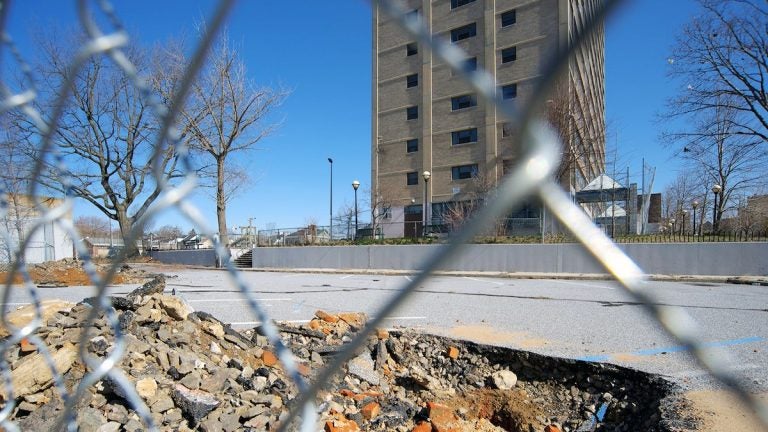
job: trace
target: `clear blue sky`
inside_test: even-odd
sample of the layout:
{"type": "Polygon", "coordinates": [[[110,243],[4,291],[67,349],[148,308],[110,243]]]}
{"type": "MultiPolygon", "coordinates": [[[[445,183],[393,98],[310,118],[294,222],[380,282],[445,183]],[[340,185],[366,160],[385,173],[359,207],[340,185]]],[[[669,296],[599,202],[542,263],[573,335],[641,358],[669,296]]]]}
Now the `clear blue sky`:
{"type": "MultiPolygon", "coordinates": [[[[351,204],[353,200],[352,180],[358,179],[362,184],[359,193],[362,208],[370,180],[371,40],[370,6],[363,0],[324,2],[289,0],[239,1],[230,17],[228,27],[231,39],[242,47],[241,54],[253,79],[260,84],[286,87],[293,90],[272,120],[283,122],[278,131],[265,140],[252,159],[254,183],[230,203],[227,213],[230,227],[246,225],[250,216],[261,229],[272,222],[278,227],[298,227],[313,219],[321,224],[328,224],[329,157],[333,157],[334,213],[344,203],[351,204]]],[[[664,75],[675,35],[697,10],[693,0],[638,0],[627,2],[606,25],[606,116],[610,129],[609,145],[618,147],[619,172],[625,173],[628,164],[634,181],[640,183],[641,157],[657,169],[655,191],[659,191],[676,176],[677,163],[658,142],[659,128],[656,117],[666,99],[677,89],[664,75]]],[[[181,35],[192,36],[196,24],[214,8],[214,1],[163,0],[116,2],[115,9],[130,33],[143,43],[150,43],[181,35]]],[[[25,56],[33,56],[32,36],[41,26],[75,22],[75,1],[24,0],[11,3],[9,30],[25,56]]],[[[194,201],[214,226],[215,214],[213,200],[201,193],[194,201]]],[[[156,227],[168,223],[188,229],[192,226],[171,213],[157,220],[156,227]]],[[[76,214],[97,214],[86,205],[77,205],[76,214]]]]}

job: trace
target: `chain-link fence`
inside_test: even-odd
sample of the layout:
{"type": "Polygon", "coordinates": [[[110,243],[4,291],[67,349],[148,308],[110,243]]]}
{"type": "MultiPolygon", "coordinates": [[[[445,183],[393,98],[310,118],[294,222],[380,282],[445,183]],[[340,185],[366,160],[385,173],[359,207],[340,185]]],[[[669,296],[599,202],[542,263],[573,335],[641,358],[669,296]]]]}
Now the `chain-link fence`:
{"type": "MultiPolygon", "coordinates": [[[[665,306],[644,290],[645,275],[584,213],[552,179],[561,148],[556,134],[550,126],[536,118],[537,108],[544,104],[559,72],[568,65],[569,57],[563,54],[554,59],[538,81],[537,90],[525,106],[517,106],[502,98],[492,77],[481,69],[467,70],[464,64],[465,55],[456,46],[433,37],[429,30],[398,1],[379,1],[372,4],[384,13],[398,19],[404,29],[467,81],[486,102],[496,104],[498,110],[519,133],[521,146],[516,165],[499,186],[495,201],[486,204],[445,246],[423,263],[421,272],[384,304],[363,329],[309,382],[297,371],[297,364],[262,305],[237,270],[223,246],[214,242],[217,253],[224,261],[231,283],[238,288],[273,346],[286,373],[300,391],[291,404],[290,414],[282,419],[280,430],[292,429],[299,416],[302,431],[312,431],[316,425],[318,393],[366,341],[367,337],[421,285],[435,268],[460,254],[463,245],[481,233],[494,221],[531,196],[537,196],[555,219],[577,239],[660,324],[695,356],[699,363],[721,382],[734,389],[741,398],[755,408],[764,424],[768,426],[768,411],[753,398],[728,370],[724,359],[708,350],[693,320],[680,308],[665,306]]],[[[195,225],[197,232],[215,240],[214,230],[187,198],[197,184],[192,164],[175,128],[179,111],[215,37],[234,5],[234,0],[222,0],[206,23],[204,33],[172,99],[160,102],[125,54],[130,38],[106,0],[97,2],[97,7],[85,0],[78,1],[80,25],[87,36],[68,65],[65,80],[48,112],[38,110],[34,77],[5,29],[9,2],[0,0],[0,32],[3,38],[0,53],[18,64],[24,85],[14,92],[4,76],[1,84],[0,114],[16,113],[35,125],[41,137],[37,150],[39,157],[27,193],[34,198],[40,196],[40,186],[37,181],[43,170],[44,159],[59,170],[59,179],[67,186],[67,168],[57,154],[54,141],[71,85],[76,76],[91,59],[102,57],[119,67],[153,112],[163,121],[153,149],[153,161],[158,162],[170,148],[178,155],[186,174],[176,185],[167,182],[158,163],[153,164],[153,177],[162,190],[161,196],[137,222],[127,238],[128,243],[140,238],[143,226],[159,214],[174,208],[195,225]],[[93,17],[94,12],[106,16],[110,30],[101,29],[93,17]]],[[[8,303],[11,290],[25,290],[36,308],[34,319],[22,327],[13,326],[3,308],[2,324],[10,333],[0,344],[0,369],[3,375],[5,404],[0,412],[0,422],[5,430],[19,429],[9,418],[17,407],[7,354],[24,339],[37,347],[52,375],[55,386],[65,403],[65,409],[57,430],[68,424],[69,430],[76,430],[74,408],[90,387],[107,379],[120,389],[148,430],[156,430],[158,426],[124,371],[114,367],[126,353],[127,344],[105,289],[127,257],[124,248],[106,274],[99,275],[82,244],[76,242],[75,247],[95,288],[95,301],[79,340],[78,356],[88,368],[82,380],[67,388],[50,350],[36,332],[43,322],[37,290],[27,272],[23,255],[18,250],[12,264],[11,279],[20,274],[25,282],[23,287],[4,285],[3,302],[8,303]],[[89,327],[103,313],[114,335],[114,348],[104,357],[95,357],[88,351],[89,327]]],[[[42,215],[29,229],[34,233],[52,221],[74,238],[79,238],[71,222],[64,216],[73,209],[70,196],[53,209],[36,204],[42,215]]],[[[619,0],[606,0],[597,6],[591,22],[570,42],[569,53],[615,8],[619,0]]],[[[304,233],[303,239],[322,237],[322,232],[304,233]]],[[[31,245],[23,240],[18,249],[25,252],[31,245]]],[[[8,240],[8,232],[0,232],[8,240]]]]}

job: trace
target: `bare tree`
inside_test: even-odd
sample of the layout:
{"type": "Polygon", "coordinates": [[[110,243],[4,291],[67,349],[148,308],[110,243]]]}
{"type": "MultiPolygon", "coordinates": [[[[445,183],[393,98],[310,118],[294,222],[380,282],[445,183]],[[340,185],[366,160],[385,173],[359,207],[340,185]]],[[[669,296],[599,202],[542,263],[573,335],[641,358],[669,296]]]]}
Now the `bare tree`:
{"type": "MultiPolygon", "coordinates": [[[[493,195],[496,191],[493,179],[481,174],[474,175],[471,182],[463,193],[447,205],[443,212],[442,217],[443,221],[451,232],[456,231],[462,227],[485,203],[493,200],[493,195]]],[[[504,235],[506,232],[506,221],[503,217],[494,221],[493,225],[486,230],[485,234],[494,236],[504,235]]]]}
{"type": "MultiPolygon", "coordinates": [[[[53,103],[64,82],[74,73],[70,94],[53,137],[53,143],[69,172],[62,172],[56,160],[50,155],[35,155],[43,160],[44,168],[38,179],[44,186],[55,191],[72,193],[90,203],[110,219],[117,221],[123,238],[127,238],[131,229],[161,193],[160,182],[152,176],[152,157],[161,119],[151,108],[146,96],[110,59],[100,56],[90,58],[82,69],[73,72],[70,67],[70,62],[82,40],[50,33],[40,39],[39,44],[42,48],[42,60],[36,67],[40,96],[37,102],[37,109],[46,116],[54,111],[53,103]]],[[[150,57],[161,58],[157,52],[134,46],[124,51],[141,76],[152,77],[165,68],[162,63],[148,61],[150,57]]],[[[14,117],[14,125],[24,132],[24,138],[30,149],[34,149],[42,134],[28,118],[20,114],[14,117]]],[[[157,159],[165,182],[179,175],[176,169],[178,158],[171,146],[157,159]]],[[[137,246],[125,242],[128,254],[138,254],[137,246]]]]}
{"type": "Polygon", "coordinates": [[[572,95],[564,85],[558,85],[552,92],[546,104],[544,116],[556,131],[563,145],[560,164],[555,173],[555,177],[562,185],[578,187],[577,177],[589,182],[596,173],[591,172],[591,164],[595,163],[601,169],[605,169],[605,129],[603,119],[596,117],[600,114],[595,111],[583,112],[576,110],[572,95]],[[602,129],[592,129],[597,124],[603,125],[602,129]]]}
{"type": "MultiPolygon", "coordinates": [[[[267,116],[286,98],[287,92],[267,87],[257,87],[248,76],[245,65],[228,39],[224,37],[215,46],[198,80],[194,85],[190,99],[181,112],[182,121],[188,133],[185,137],[192,148],[202,155],[202,159],[210,161],[203,163],[204,170],[214,181],[217,220],[220,240],[223,245],[228,245],[228,234],[226,216],[227,204],[243,185],[247,184],[247,171],[237,165],[233,156],[238,153],[247,158],[261,140],[272,133],[278,125],[267,123],[267,116]]],[[[175,49],[169,56],[174,59],[175,67],[167,71],[166,82],[176,82],[187,62],[175,49]]]]}
{"type": "Polygon", "coordinates": [[[81,237],[102,238],[108,237],[111,234],[110,221],[105,218],[97,216],[79,216],[74,220],[74,225],[81,237]]]}
{"type": "Polygon", "coordinates": [[[25,195],[31,176],[29,169],[31,162],[26,156],[18,142],[17,137],[12,134],[12,125],[8,125],[7,118],[3,118],[0,145],[0,192],[0,200],[6,201],[5,212],[0,212],[0,228],[8,234],[10,241],[0,236],[0,262],[7,263],[13,259],[19,243],[24,237],[32,219],[37,216],[32,201],[25,195]]]}
{"type": "Polygon", "coordinates": [[[716,228],[725,212],[733,209],[732,197],[738,194],[746,194],[765,184],[766,167],[768,163],[768,149],[759,137],[739,133],[736,119],[740,114],[727,99],[732,98],[724,96],[717,99],[712,107],[707,111],[699,111],[687,130],[668,133],[664,136],[668,143],[683,148],[678,154],[688,163],[691,178],[706,181],[702,193],[706,196],[706,189],[718,184],[722,188],[718,196],[713,224],[716,228]]]}
{"type": "Polygon", "coordinates": [[[723,105],[733,113],[727,126],[731,134],[753,137],[765,144],[768,140],[768,95],[765,84],[768,79],[768,8],[765,1],[745,0],[698,0],[701,7],[701,14],[693,18],[678,38],[671,59],[671,76],[682,82],[685,87],[671,102],[668,115],[677,118],[697,117],[702,112],[706,117],[715,108],[723,105]]]}

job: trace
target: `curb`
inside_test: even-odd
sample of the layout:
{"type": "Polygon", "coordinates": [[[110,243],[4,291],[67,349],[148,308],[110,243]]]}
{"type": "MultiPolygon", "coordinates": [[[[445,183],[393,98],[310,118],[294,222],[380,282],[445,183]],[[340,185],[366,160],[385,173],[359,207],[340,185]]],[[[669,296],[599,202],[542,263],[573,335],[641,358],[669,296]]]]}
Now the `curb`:
{"type": "MultiPolygon", "coordinates": [[[[435,271],[431,274],[438,276],[469,277],[483,277],[507,279],[525,279],[544,280],[548,279],[597,281],[602,280],[616,280],[612,275],[600,273],[547,273],[525,272],[494,272],[472,271],[435,271]]],[[[683,282],[724,283],[763,286],[768,286],[768,279],[764,276],[707,275],[677,275],[651,274],[647,276],[647,280],[661,282],[683,282]]],[[[369,269],[303,268],[241,268],[237,270],[248,272],[255,272],[333,274],[350,274],[396,276],[411,276],[421,273],[417,270],[369,269]]],[[[173,264],[151,263],[143,263],[151,266],[164,267],[181,267],[189,269],[210,270],[217,270],[224,271],[226,269],[201,266],[192,266],[173,264]]]]}

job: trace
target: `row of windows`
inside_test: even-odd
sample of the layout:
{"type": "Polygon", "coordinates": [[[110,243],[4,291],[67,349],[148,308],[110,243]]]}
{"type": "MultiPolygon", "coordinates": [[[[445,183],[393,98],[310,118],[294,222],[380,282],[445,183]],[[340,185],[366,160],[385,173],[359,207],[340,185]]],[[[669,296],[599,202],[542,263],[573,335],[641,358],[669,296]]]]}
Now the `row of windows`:
{"type": "MultiPolygon", "coordinates": [[[[478,164],[470,164],[466,165],[455,166],[451,168],[451,177],[453,181],[460,180],[470,179],[478,175],[478,164]]],[[[406,173],[406,183],[410,186],[419,184],[419,173],[415,171],[406,173]]]]}
{"type": "MultiPolygon", "coordinates": [[[[512,62],[516,60],[516,47],[510,47],[502,50],[501,53],[501,63],[504,64],[512,62]]],[[[471,72],[477,70],[477,57],[471,57],[473,58],[468,58],[464,61],[463,68],[466,72],[471,72]]],[[[406,88],[418,87],[418,74],[411,74],[406,76],[406,88]]]]}
{"type": "MultiPolygon", "coordinates": [[[[473,107],[477,105],[477,99],[474,94],[456,96],[451,98],[451,110],[456,111],[473,107]]],[[[513,99],[517,97],[517,83],[505,85],[500,88],[502,99],[513,99]]],[[[410,106],[406,108],[406,120],[413,120],[418,119],[419,113],[418,106],[410,106]]]]}
{"type": "MultiPolygon", "coordinates": [[[[476,127],[467,129],[451,132],[451,145],[458,145],[478,142],[478,131],[476,127]]],[[[416,138],[406,140],[406,153],[413,153],[419,151],[419,140],[416,138]]],[[[502,137],[510,137],[512,132],[510,125],[505,122],[502,126],[502,137]]]]}
{"type": "MultiPolygon", "coordinates": [[[[475,22],[467,25],[451,30],[451,41],[456,42],[470,38],[477,35],[477,26],[475,22]]],[[[504,12],[500,15],[501,21],[501,28],[508,27],[516,23],[516,10],[514,9],[504,12]]],[[[418,54],[418,47],[416,43],[410,43],[406,45],[406,56],[410,56],[418,54]]],[[[476,0],[452,0],[452,9],[474,2],[476,0]]],[[[417,10],[409,12],[409,15],[419,12],[417,10]]]]}

